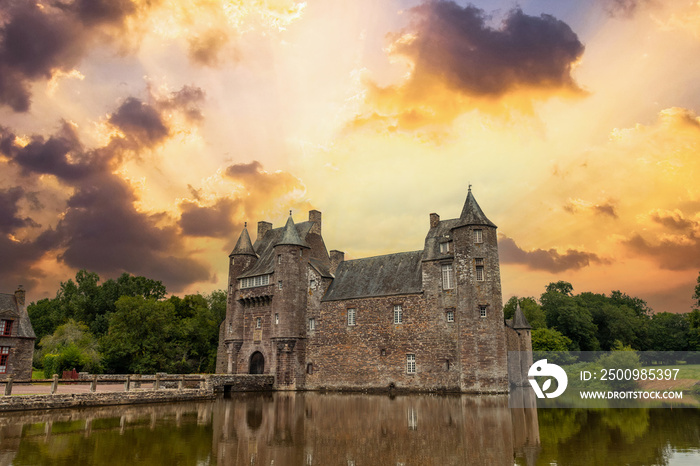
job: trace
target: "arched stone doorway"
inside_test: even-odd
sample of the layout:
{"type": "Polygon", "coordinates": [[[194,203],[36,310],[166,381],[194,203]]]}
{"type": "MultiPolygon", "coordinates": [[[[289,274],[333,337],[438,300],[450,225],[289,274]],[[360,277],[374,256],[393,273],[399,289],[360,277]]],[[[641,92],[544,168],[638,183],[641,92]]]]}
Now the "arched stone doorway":
{"type": "Polygon", "coordinates": [[[251,355],[249,369],[249,374],[264,374],[264,357],[261,353],[256,351],[251,355]]]}

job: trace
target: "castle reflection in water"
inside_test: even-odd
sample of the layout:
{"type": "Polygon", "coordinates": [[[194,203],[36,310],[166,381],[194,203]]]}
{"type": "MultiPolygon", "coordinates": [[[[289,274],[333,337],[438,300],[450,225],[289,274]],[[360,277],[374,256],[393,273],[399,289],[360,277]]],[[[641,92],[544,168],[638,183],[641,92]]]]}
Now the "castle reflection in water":
{"type": "Polygon", "coordinates": [[[277,393],[268,397],[252,396],[239,402],[224,404],[222,414],[215,416],[215,448],[219,465],[348,465],[513,465],[514,457],[522,457],[524,464],[535,464],[539,443],[537,409],[509,409],[507,396],[390,396],[345,394],[277,393]]]}
{"type": "Polygon", "coordinates": [[[91,408],[76,410],[11,413],[0,415],[0,464],[207,464],[230,465],[335,465],[350,466],[373,465],[512,465],[516,461],[520,464],[535,464],[540,442],[536,409],[510,409],[507,396],[460,396],[327,394],[307,392],[278,392],[274,393],[243,393],[209,402],[91,408]]]}

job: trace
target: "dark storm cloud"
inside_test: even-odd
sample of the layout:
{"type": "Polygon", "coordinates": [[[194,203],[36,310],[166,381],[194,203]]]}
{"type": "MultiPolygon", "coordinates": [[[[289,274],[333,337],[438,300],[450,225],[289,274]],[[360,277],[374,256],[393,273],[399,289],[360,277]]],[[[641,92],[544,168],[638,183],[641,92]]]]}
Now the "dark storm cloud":
{"type": "Polygon", "coordinates": [[[229,39],[228,35],[224,31],[217,29],[212,29],[198,36],[195,36],[189,39],[189,57],[195,63],[207,66],[216,66],[219,62],[222,49],[228,43],[229,39]]]}
{"type": "Polygon", "coordinates": [[[19,208],[18,203],[25,195],[25,191],[21,186],[16,186],[5,190],[0,189],[0,234],[13,233],[16,229],[28,226],[34,227],[38,227],[38,224],[28,217],[22,218],[19,214],[19,208]]]}
{"type": "Polygon", "coordinates": [[[183,113],[189,122],[197,123],[203,120],[203,116],[198,105],[205,100],[205,92],[199,87],[186,85],[179,90],[171,93],[168,97],[157,101],[157,107],[162,111],[176,109],[183,113]]]}
{"type": "MultiPolygon", "coordinates": [[[[109,118],[108,122],[121,130],[125,137],[114,137],[103,147],[86,150],[72,126],[64,122],[55,134],[47,138],[37,135],[31,136],[29,144],[22,146],[8,129],[0,127],[0,153],[20,168],[23,176],[32,177],[43,174],[53,175],[74,190],[55,228],[43,231],[34,242],[15,242],[0,236],[0,252],[14,267],[26,272],[47,251],[58,253],[58,259],[73,268],[85,268],[107,276],[114,276],[126,272],[162,280],[171,291],[178,291],[195,282],[209,280],[211,275],[208,265],[190,257],[175,222],[163,213],[151,214],[139,211],[134,204],[139,200],[131,185],[113,171],[127,149],[133,154],[163,142],[172,134],[163,116],[164,111],[192,112],[201,96],[195,88],[186,88],[151,106],[130,96],[109,118]]],[[[6,193],[6,202],[0,196],[0,215],[14,228],[24,221],[16,212],[17,192],[6,193]]],[[[4,263],[0,268],[0,279],[3,272],[4,263]]]]}
{"type": "Polygon", "coordinates": [[[700,263],[700,237],[691,232],[684,236],[682,240],[678,240],[671,238],[664,238],[657,242],[653,242],[646,239],[639,234],[634,235],[623,243],[634,252],[651,258],[655,260],[660,268],[668,270],[697,270],[700,263]]]}
{"type": "Polygon", "coordinates": [[[439,78],[455,89],[471,95],[498,97],[516,89],[526,87],[579,89],[571,75],[572,66],[583,54],[584,46],[568,25],[550,15],[528,16],[518,9],[509,12],[500,28],[494,29],[487,25],[488,19],[483,11],[473,6],[462,7],[451,1],[429,1],[409,10],[415,19],[409,27],[393,37],[395,52],[408,57],[416,65],[409,85],[420,86],[424,77],[439,78]],[[407,41],[400,38],[408,33],[414,38],[407,41]]]}
{"type": "Polygon", "coordinates": [[[78,18],[80,18],[84,24],[91,25],[122,22],[126,17],[136,12],[136,4],[131,0],[75,0],[71,3],[64,2],[57,4],[63,9],[74,12],[78,18]]]}
{"type": "Polygon", "coordinates": [[[256,175],[260,173],[262,169],[262,164],[258,161],[253,161],[249,163],[234,164],[228,167],[225,172],[226,175],[233,178],[238,178],[244,176],[256,175]]]}
{"type": "Polygon", "coordinates": [[[0,282],[5,287],[15,286],[19,284],[23,284],[29,288],[38,284],[41,273],[37,270],[33,268],[34,264],[41,259],[45,251],[40,245],[35,242],[29,241],[15,241],[11,239],[6,235],[0,235],[0,274],[0,282]]]}
{"type": "Polygon", "coordinates": [[[200,262],[190,258],[178,256],[184,248],[174,226],[158,226],[163,216],[146,214],[135,209],[136,197],[131,186],[119,177],[110,173],[102,173],[83,180],[74,195],[69,199],[67,208],[55,231],[65,249],[59,258],[68,265],[75,268],[86,268],[102,274],[111,275],[127,272],[161,280],[171,289],[178,290],[191,283],[210,279],[209,269],[200,262]]]}
{"type": "Polygon", "coordinates": [[[141,146],[148,147],[152,147],[164,141],[169,135],[169,129],[164,122],[160,113],[153,106],[149,105],[134,97],[129,97],[121,105],[109,118],[109,123],[118,128],[124,133],[127,139],[132,141],[141,146]]]}
{"type": "Polygon", "coordinates": [[[5,128],[0,127],[0,154],[4,155],[20,166],[25,176],[31,173],[40,174],[51,174],[64,181],[71,182],[81,179],[88,175],[105,169],[111,157],[103,151],[96,151],[84,152],[78,137],[70,123],[63,122],[58,132],[47,139],[39,135],[32,136],[29,144],[23,147],[16,144],[14,134],[5,128]]]}
{"type": "Polygon", "coordinates": [[[562,207],[567,212],[573,214],[583,211],[590,211],[597,215],[608,216],[614,218],[618,218],[616,206],[611,200],[601,204],[590,204],[582,205],[571,200],[562,207]]]}
{"type": "Polygon", "coordinates": [[[126,33],[125,19],[144,13],[162,2],[158,0],[137,3],[133,0],[75,0],[71,1],[51,0],[0,0],[0,105],[6,105],[18,112],[27,112],[31,104],[31,83],[41,79],[49,79],[58,71],[70,71],[78,64],[96,38],[111,40],[118,42],[131,40],[131,35],[126,33]]]}
{"type": "Polygon", "coordinates": [[[234,233],[235,227],[232,218],[238,205],[237,201],[225,198],[221,198],[212,206],[201,206],[194,202],[186,201],[180,205],[181,215],[179,222],[182,231],[186,236],[209,237],[219,237],[224,238],[231,237],[234,233]]]}
{"type": "Polygon", "coordinates": [[[69,15],[52,13],[32,2],[10,2],[0,7],[0,16],[6,20],[0,29],[0,103],[10,106],[14,111],[24,112],[29,109],[31,96],[29,86],[31,81],[41,78],[49,79],[55,70],[70,70],[79,60],[85,51],[86,43],[85,31],[81,24],[69,15]]]}
{"type": "Polygon", "coordinates": [[[507,264],[522,264],[533,270],[542,270],[554,273],[561,272],[567,270],[577,270],[590,265],[592,263],[606,263],[594,253],[569,249],[563,254],[554,249],[545,250],[539,249],[528,251],[522,249],[517,245],[513,239],[502,235],[499,239],[499,256],[502,263],[507,264]]]}
{"type": "Polygon", "coordinates": [[[658,210],[651,212],[650,217],[653,221],[665,227],[673,230],[682,231],[688,230],[696,223],[691,220],[686,218],[680,211],[667,211],[658,210]]]}

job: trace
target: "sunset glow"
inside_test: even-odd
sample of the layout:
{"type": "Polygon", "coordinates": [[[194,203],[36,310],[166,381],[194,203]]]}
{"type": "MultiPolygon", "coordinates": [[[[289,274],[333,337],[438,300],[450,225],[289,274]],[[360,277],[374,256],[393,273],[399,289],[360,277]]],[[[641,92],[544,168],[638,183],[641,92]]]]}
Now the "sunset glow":
{"type": "Polygon", "coordinates": [[[31,301],[54,295],[57,285],[85,267],[106,279],[127,272],[163,281],[170,293],[206,292],[226,286],[227,258],[245,222],[269,221],[280,227],[291,208],[296,222],[306,220],[309,208],[323,211],[323,233],[328,249],[344,250],[347,258],[422,249],[431,211],[446,219],[458,216],[470,185],[485,214],[499,227],[503,296],[539,296],[550,281],[569,280],[577,292],[619,290],[646,300],[655,311],[688,312],[700,263],[700,2],[631,0],[563,1],[462,1],[220,0],[175,1],[117,0],[39,0],[35,3],[9,1],[0,7],[0,291],[9,293],[24,283],[31,301]]]}

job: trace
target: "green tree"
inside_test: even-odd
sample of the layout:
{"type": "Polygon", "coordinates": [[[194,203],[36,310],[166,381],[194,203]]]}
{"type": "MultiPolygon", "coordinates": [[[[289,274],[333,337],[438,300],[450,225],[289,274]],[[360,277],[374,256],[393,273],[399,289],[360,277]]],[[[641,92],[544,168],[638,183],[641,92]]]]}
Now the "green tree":
{"type": "Polygon", "coordinates": [[[599,343],[596,337],[596,328],[590,310],[580,305],[572,294],[573,286],[567,282],[560,281],[548,285],[540,300],[545,313],[547,327],[555,329],[572,340],[572,350],[593,351],[599,349],[599,343]]]}
{"type": "Polygon", "coordinates": [[[694,305],[696,308],[700,308],[700,272],[699,272],[697,280],[697,284],[694,291],[693,298],[695,301],[694,305]]]}
{"type": "Polygon", "coordinates": [[[64,370],[75,369],[79,371],[101,372],[101,357],[98,351],[98,345],[97,341],[84,324],[69,319],[67,323],[59,326],[53,334],[44,336],[39,343],[41,349],[38,354],[43,364],[46,378],[51,377],[53,373],[59,373],[64,370]]]}
{"type": "Polygon", "coordinates": [[[123,296],[116,301],[116,311],[110,316],[108,333],[101,339],[101,346],[105,359],[106,370],[118,373],[150,373],[171,371],[175,359],[177,323],[174,305],[168,301],[158,301],[153,298],[123,296]]]}
{"type": "Polygon", "coordinates": [[[561,352],[570,350],[573,343],[570,339],[557,330],[547,328],[533,329],[531,334],[532,342],[532,347],[533,351],[557,351],[561,352]]]}

